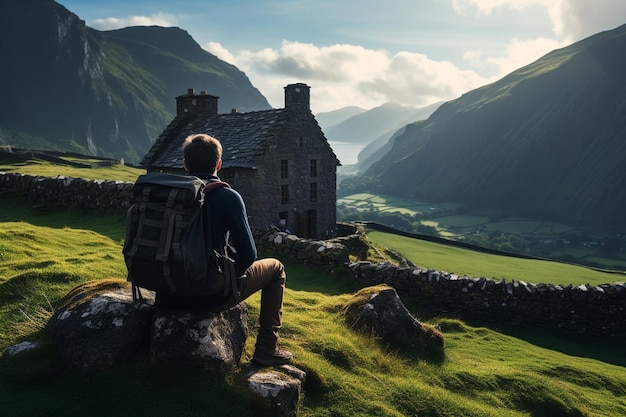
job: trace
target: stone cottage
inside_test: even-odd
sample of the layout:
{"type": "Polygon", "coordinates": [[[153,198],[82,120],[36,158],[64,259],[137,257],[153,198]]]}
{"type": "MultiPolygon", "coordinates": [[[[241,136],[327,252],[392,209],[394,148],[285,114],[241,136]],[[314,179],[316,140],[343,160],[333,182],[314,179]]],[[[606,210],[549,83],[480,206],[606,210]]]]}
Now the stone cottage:
{"type": "Polygon", "coordinates": [[[223,164],[218,176],[240,192],[247,206],[250,224],[253,230],[265,230],[275,226],[304,238],[315,238],[333,235],[336,224],[336,170],[339,162],[310,109],[310,86],[298,82],[284,87],[285,99],[284,108],[242,113],[233,110],[229,113],[218,113],[218,98],[204,92],[197,94],[190,88],[185,95],[177,97],[177,115],[157,139],[140,164],[149,171],[183,173],[181,144],[189,134],[206,133],[221,141],[223,148],[223,164]]]}

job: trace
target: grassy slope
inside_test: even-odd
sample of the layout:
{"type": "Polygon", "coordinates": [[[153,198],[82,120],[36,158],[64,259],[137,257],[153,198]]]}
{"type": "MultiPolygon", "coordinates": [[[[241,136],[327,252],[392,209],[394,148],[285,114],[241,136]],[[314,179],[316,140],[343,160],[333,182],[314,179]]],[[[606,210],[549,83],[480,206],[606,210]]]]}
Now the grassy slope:
{"type": "MultiPolygon", "coordinates": [[[[303,416],[618,416],[626,415],[626,377],[623,344],[564,340],[551,335],[529,334],[507,335],[492,329],[471,327],[461,321],[443,318],[426,318],[428,322],[440,325],[445,336],[446,356],[442,362],[434,363],[418,359],[407,353],[384,351],[374,339],[353,332],[341,321],[341,311],[355,289],[348,273],[300,265],[297,261],[285,258],[289,278],[285,298],[282,343],[295,354],[295,364],[307,371],[306,393],[299,414],[303,416]]],[[[242,378],[243,372],[236,372],[222,380],[190,371],[164,373],[151,369],[143,358],[110,371],[87,376],[73,374],[61,368],[52,346],[45,346],[43,350],[15,357],[1,356],[0,361],[0,408],[5,416],[57,415],[70,416],[143,416],[200,415],[243,416],[260,415],[232,389],[242,378]]],[[[123,213],[94,214],[85,212],[39,213],[25,206],[0,201],[0,350],[22,339],[33,339],[58,299],[77,284],[94,279],[123,278],[125,274],[121,252],[124,227],[123,213]]],[[[249,299],[251,333],[242,362],[248,362],[252,349],[259,299],[258,294],[249,299]]]]}
{"type": "Polygon", "coordinates": [[[367,236],[373,241],[400,253],[417,265],[425,268],[445,271],[462,276],[481,277],[491,278],[498,280],[502,278],[520,280],[531,283],[546,283],[568,285],[590,284],[595,285],[617,282],[623,282],[626,278],[623,274],[615,274],[598,271],[584,267],[549,261],[521,259],[475,252],[461,248],[449,246],[376,231],[368,231],[367,236]]]}
{"type": "Polygon", "coordinates": [[[30,160],[21,164],[7,163],[3,163],[0,154],[0,171],[10,173],[18,173],[36,176],[56,177],[59,175],[76,178],[82,178],[90,180],[113,180],[134,182],[139,175],[145,173],[145,170],[121,165],[117,165],[109,167],[100,167],[96,169],[88,168],[79,168],[68,166],[62,166],[45,161],[39,160],[30,160]]]}
{"type": "MultiPolygon", "coordinates": [[[[289,273],[284,315],[283,344],[294,352],[297,364],[308,372],[307,389],[301,412],[305,416],[348,416],[361,415],[394,416],[414,415],[423,416],[617,416],[626,414],[626,377],[623,356],[600,347],[575,344],[576,355],[568,354],[486,328],[473,328],[460,321],[440,318],[430,321],[441,325],[446,341],[446,359],[440,363],[429,363],[405,354],[384,352],[373,339],[351,332],[340,319],[340,312],[354,290],[349,274],[302,266],[293,260],[285,259],[289,273]],[[603,350],[604,360],[585,358],[603,350]]],[[[33,338],[33,332],[61,296],[80,282],[113,277],[123,278],[125,273],[120,250],[123,225],[119,215],[104,215],[97,224],[88,213],[55,214],[49,227],[32,223],[43,223],[41,216],[13,205],[2,204],[0,231],[2,266],[0,273],[0,348],[5,347],[23,338],[33,338]]],[[[26,416],[50,413],[67,416],[98,415],[201,415],[213,406],[216,397],[233,409],[219,415],[256,415],[229,387],[242,377],[238,372],[221,381],[191,372],[164,376],[150,369],[143,359],[109,372],[88,376],[73,375],[60,369],[52,348],[15,358],[0,358],[0,401],[5,416],[26,416]]],[[[259,299],[257,294],[249,300],[252,333],[258,311],[259,299]]],[[[252,349],[253,334],[242,362],[247,362],[252,349]]],[[[543,346],[564,344],[554,339],[543,346]]]]}

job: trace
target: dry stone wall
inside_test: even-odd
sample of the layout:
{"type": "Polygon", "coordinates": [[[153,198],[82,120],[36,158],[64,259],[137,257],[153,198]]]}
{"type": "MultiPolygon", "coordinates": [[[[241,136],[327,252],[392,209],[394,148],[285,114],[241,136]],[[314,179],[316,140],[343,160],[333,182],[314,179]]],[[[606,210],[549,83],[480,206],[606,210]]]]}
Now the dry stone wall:
{"type": "Polygon", "coordinates": [[[49,177],[25,175],[26,174],[0,172],[0,199],[24,199],[35,204],[36,206],[49,209],[75,207],[79,208],[104,210],[111,209],[128,208],[130,204],[130,194],[133,183],[120,181],[90,180],[60,176],[55,178],[49,177]]]}
{"type": "MultiPolygon", "coordinates": [[[[596,286],[588,285],[570,285],[532,284],[515,280],[498,280],[459,276],[442,271],[429,270],[418,267],[399,267],[390,263],[350,262],[350,254],[361,260],[367,249],[360,238],[358,226],[338,224],[339,237],[328,240],[303,239],[283,232],[262,233],[255,236],[259,248],[290,256],[308,264],[333,266],[347,268],[361,288],[384,283],[395,288],[400,295],[407,295],[420,302],[424,309],[435,315],[459,317],[487,325],[504,323],[511,326],[555,328],[576,334],[616,338],[626,338],[626,284],[618,282],[596,286]]],[[[23,198],[49,208],[80,207],[90,209],[119,209],[129,207],[132,183],[115,181],[92,181],[62,177],[50,178],[0,172],[0,198],[23,198]]]]}
{"type": "Polygon", "coordinates": [[[605,284],[597,286],[586,285],[570,285],[534,284],[516,280],[498,280],[460,276],[442,271],[429,270],[417,267],[401,268],[389,263],[374,264],[367,262],[350,263],[349,268],[356,281],[363,287],[384,283],[395,288],[399,294],[410,296],[432,315],[459,317],[483,325],[505,324],[509,326],[556,329],[572,334],[605,337],[616,339],[626,337],[626,287],[624,283],[605,284]]]}

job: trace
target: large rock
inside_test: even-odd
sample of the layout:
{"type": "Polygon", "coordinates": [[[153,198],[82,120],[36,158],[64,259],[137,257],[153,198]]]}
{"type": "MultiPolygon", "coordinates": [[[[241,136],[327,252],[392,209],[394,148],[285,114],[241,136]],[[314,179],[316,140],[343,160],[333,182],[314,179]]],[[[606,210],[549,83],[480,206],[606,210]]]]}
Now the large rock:
{"type": "Polygon", "coordinates": [[[48,323],[47,328],[61,356],[67,364],[74,368],[86,371],[104,370],[125,361],[142,350],[149,355],[154,364],[170,363],[184,366],[197,367],[213,371],[226,372],[239,362],[248,333],[247,307],[244,302],[222,313],[200,312],[172,312],[157,310],[154,306],[154,294],[143,290],[145,303],[133,302],[131,285],[123,280],[103,280],[88,283],[75,288],[64,298],[48,323]]]}
{"type": "Polygon", "coordinates": [[[222,373],[226,372],[238,363],[242,355],[248,333],[248,324],[247,305],[243,302],[230,309],[221,313],[201,312],[181,312],[157,310],[152,326],[150,353],[151,363],[158,365],[184,365],[222,373]]]}
{"type": "Polygon", "coordinates": [[[140,349],[143,344],[147,344],[152,313],[152,305],[146,304],[134,303],[129,285],[121,280],[108,280],[84,284],[74,289],[61,301],[61,305],[49,320],[47,328],[58,349],[60,355],[71,367],[85,371],[102,370],[126,360],[140,349]]]}
{"type": "Polygon", "coordinates": [[[290,365],[284,365],[276,369],[259,369],[252,367],[247,376],[248,389],[260,400],[262,405],[267,409],[271,411],[272,416],[279,417],[289,417],[296,416],[297,414],[302,386],[306,378],[306,373],[303,371],[290,365]]]}
{"type": "Polygon", "coordinates": [[[429,358],[439,358],[443,355],[444,343],[443,335],[435,327],[422,323],[413,316],[403,304],[394,288],[384,285],[365,288],[359,291],[347,305],[344,314],[349,325],[366,333],[373,336],[385,345],[392,346],[429,358]]]}

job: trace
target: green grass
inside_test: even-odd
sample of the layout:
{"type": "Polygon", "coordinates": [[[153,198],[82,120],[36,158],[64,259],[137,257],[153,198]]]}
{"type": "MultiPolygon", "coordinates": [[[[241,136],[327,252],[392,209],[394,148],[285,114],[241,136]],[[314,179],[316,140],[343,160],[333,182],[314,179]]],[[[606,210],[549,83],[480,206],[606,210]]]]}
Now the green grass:
{"type": "Polygon", "coordinates": [[[508,280],[514,279],[530,283],[573,284],[586,284],[597,285],[616,282],[624,282],[626,278],[623,274],[614,274],[563,263],[539,260],[520,259],[503,256],[481,253],[457,247],[444,245],[377,231],[368,231],[367,237],[378,244],[400,253],[420,267],[444,271],[462,276],[493,278],[497,280],[504,278],[508,280]]]}
{"type": "MultiPolygon", "coordinates": [[[[626,344],[592,340],[570,340],[537,331],[502,331],[471,326],[459,320],[442,317],[423,317],[424,322],[440,325],[445,339],[445,360],[433,363],[408,354],[383,349],[375,339],[356,333],[344,324],[341,313],[357,288],[346,270],[311,267],[281,256],[288,273],[281,343],[295,354],[295,364],[308,373],[299,415],[307,417],[347,416],[528,416],[626,416],[626,361],[623,354],[626,344]]],[[[80,376],[63,368],[53,346],[48,343],[40,350],[13,357],[0,356],[0,409],[3,416],[13,417],[42,415],[89,416],[260,416],[258,409],[236,390],[245,376],[242,368],[221,379],[192,370],[153,370],[143,355],[109,371],[80,376]]],[[[0,201],[0,351],[18,341],[35,339],[60,298],[80,283],[111,278],[124,279],[126,273],[121,253],[125,227],[124,212],[40,211],[24,203],[0,201]]],[[[85,178],[133,181],[142,171],[130,170],[126,178],[120,165],[111,169],[111,178],[106,178],[102,168],[72,170],[54,168],[45,163],[31,163],[19,168],[19,172],[49,176],[80,176],[85,178]]],[[[470,261],[479,254],[468,255],[434,248],[443,269],[454,273],[450,267],[457,258],[484,271],[481,261],[470,261]]],[[[248,299],[251,332],[241,364],[248,363],[252,352],[259,306],[259,294],[248,299]]],[[[419,265],[426,251],[395,236],[392,245],[403,244],[398,251],[414,251],[419,265]]],[[[511,259],[505,258],[496,275],[509,274],[511,259]]],[[[537,264],[532,269],[540,274],[545,265],[537,264]]],[[[418,312],[407,298],[407,306],[418,312]]]]}
{"type": "MultiPolygon", "coordinates": [[[[445,338],[445,360],[438,362],[429,362],[407,354],[385,350],[373,339],[350,330],[343,322],[341,312],[356,290],[349,274],[338,269],[316,268],[283,257],[288,273],[281,343],[295,354],[295,365],[307,371],[307,381],[299,415],[308,417],[345,416],[498,416],[621,416],[626,414],[626,361],[622,355],[624,344],[568,340],[536,333],[509,335],[487,328],[472,327],[459,320],[440,317],[424,318],[427,323],[440,325],[445,338]]],[[[151,368],[144,357],[139,357],[125,365],[91,375],[77,375],[62,368],[52,346],[48,345],[41,350],[15,357],[0,357],[0,400],[3,415],[14,417],[40,415],[89,416],[201,416],[208,415],[257,416],[259,412],[235,389],[244,378],[241,370],[222,378],[194,371],[170,370],[162,372],[151,368]]],[[[0,350],[22,339],[32,339],[55,303],[68,291],[84,281],[125,277],[121,248],[124,224],[119,215],[108,213],[95,222],[93,213],[83,212],[50,213],[46,215],[0,202],[0,257],[0,350]]],[[[260,297],[256,294],[248,300],[251,332],[242,362],[246,363],[251,355],[260,297]]]]}
{"type": "MultiPolygon", "coordinates": [[[[18,173],[36,176],[55,177],[61,175],[66,177],[81,178],[92,180],[106,180],[134,182],[139,175],[145,173],[145,170],[131,167],[119,164],[111,166],[92,168],[80,168],[69,166],[64,166],[41,160],[34,159],[18,164],[14,163],[4,164],[0,162],[0,171],[10,173],[18,173]]],[[[89,159],[68,158],[68,160],[86,163],[89,163],[89,159]]]]}

